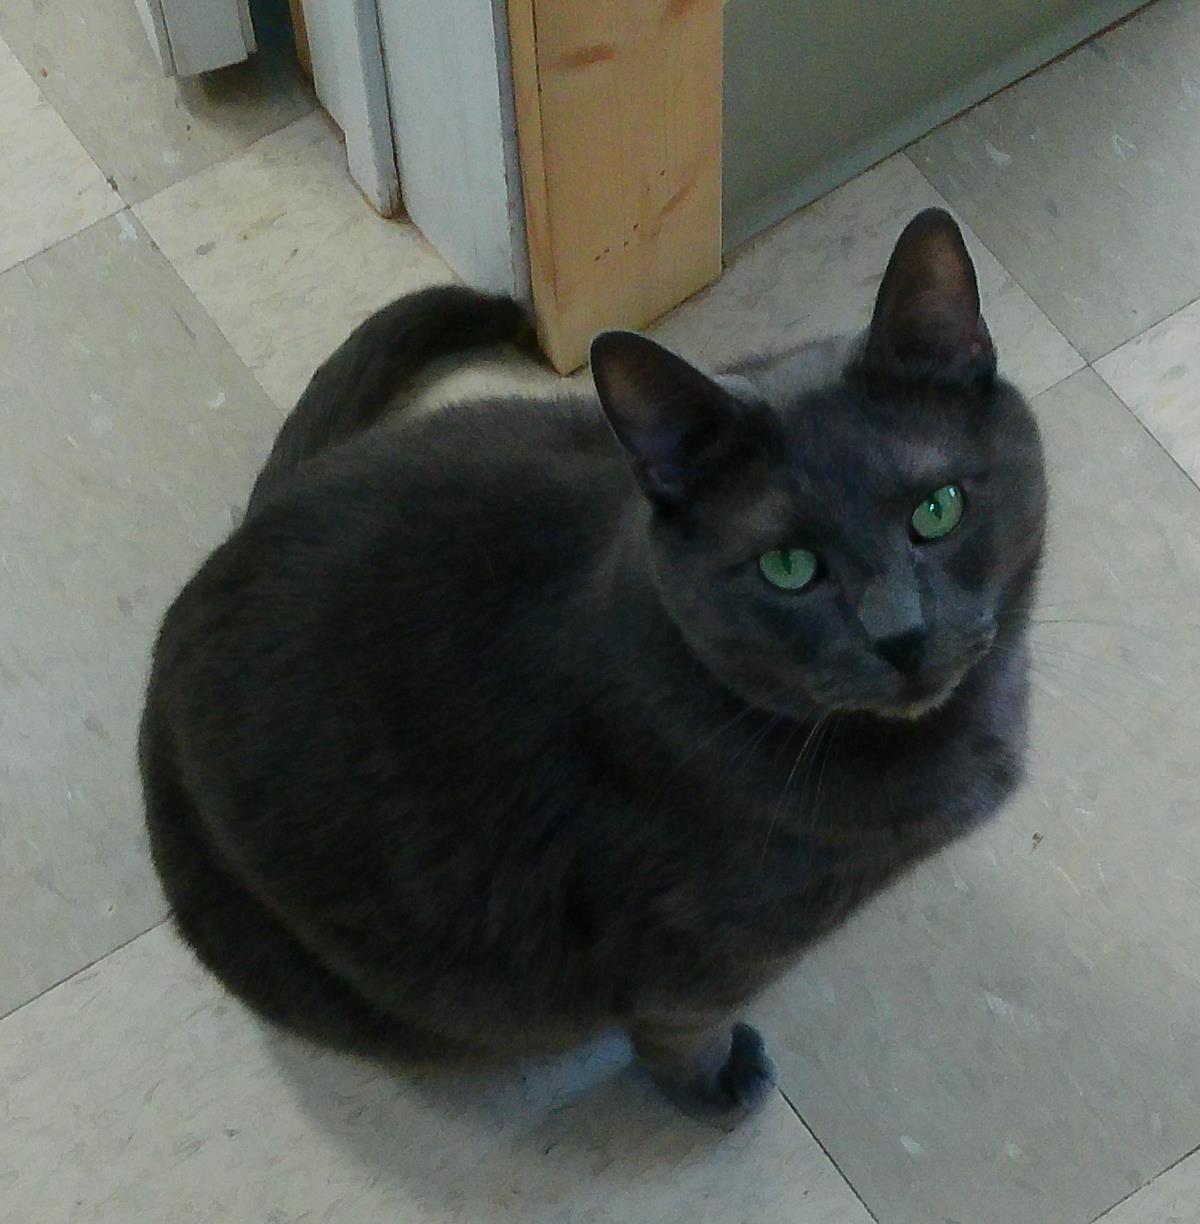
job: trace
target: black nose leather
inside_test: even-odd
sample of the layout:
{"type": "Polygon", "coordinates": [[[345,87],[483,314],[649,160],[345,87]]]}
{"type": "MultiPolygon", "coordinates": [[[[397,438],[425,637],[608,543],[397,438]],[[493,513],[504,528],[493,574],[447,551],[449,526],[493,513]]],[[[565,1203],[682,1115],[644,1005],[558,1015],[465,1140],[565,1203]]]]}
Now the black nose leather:
{"type": "Polygon", "coordinates": [[[877,654],[903,674],[911,674],[917,671],[923,659],[926,642],[926,635],[923,629],[911,629],[899,634],[878,640],[874,644],[874,649],[877,654]]]}

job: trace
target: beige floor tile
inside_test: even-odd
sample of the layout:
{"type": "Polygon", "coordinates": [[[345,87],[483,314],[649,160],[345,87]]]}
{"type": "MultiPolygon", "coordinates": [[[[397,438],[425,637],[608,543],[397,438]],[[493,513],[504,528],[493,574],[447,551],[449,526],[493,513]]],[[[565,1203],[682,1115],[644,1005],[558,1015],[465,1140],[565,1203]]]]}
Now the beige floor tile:
{"type": "Polygon", "coordinates": [[[146,662],[159,616],[185,577],[228,530],[280,418],[276,410],[130,215],[121,212],[0,276],[0,688],[0,1015],[145,929],[162,915],[162,902],[146,861],[134,767],[134,738],[146,662]]]}
{"type": "Polygon", "coordinates": [[[730,1137],[698,1126],[672,1110],[627,1069],[623,1048],[616,1045],[517,1071],[405,1077],[305,1047],[262,1029],[195,966],[167,929],[161,927],[0,1023],[0,1083],[5,1139],[0,1148],[0,1224],[69,1219],[74,1224],[125,1224],[137,1220],[202,1224],[318,1220],[326,1224],[452,1224],[548,1224],[569,1221],[621,1224],[869,1224],[869,1216],[779,1096],[761,1114],[730,1137]]]}
{"type": "Polygon", "coordinates": [[[63,118],[127,201],[136,202],[238,151],[313,108],[312,95],[289,54],[262,51],[243,64],[200,77],[182,80],[164,77],[154,59],[132,0],[5,0],[0,10],[0,31],[63,118]]]}
{"type": "Polygon", "coordinates": [[[159,195],[136,209],[148,230],[268,392],[281,406],[290,407],[317,365],[373,310],[407,291],[454,277],[411,224],[382,219],[369,208],[347,175],[340,138],[324,116],[315,113],[258,142],[252,149],[159,195]]]}
{"type": "Polygon", "coordinates": [[[78,142],[2,39],[0,43],[0,185],[0,272],[121,208],[121,201],[83,147],[78,142]]]}
{"type": "MultiPolygon", "coordinates": [[[[895,156],[794,215],[735,254],[721,281],[667,317],[654,333],[696,359],[713,364],[753,352],[863,328],[869,320],[875,293],[893,246],[906,222],[921,209],[946,204],[903,156],[895,156]]],[[[999,349],[1002,371],[1028,394],[1036,394],[1082,366],[1082,360],[1022,290],[971,233],[965,236],[976,261],[985,313],[999,349]]]]}
{"type": "Polygon", "coordinates": [[[1083,1224],[1200,1142],[1200,1084],[1194,1071],[1200,1034],[1200,764],[1195,747],[1200,737],[1200,495],[1092,371],[1083,371],[1038,398],[1052,472],[1053,523],[1035,650],[1035,709],[1029,782],[995,824],[908,878],[810,956],[764,1003],[760,1013],[790,1097],[879,1219],[887,1224],[1083,1224]]]}
{"type": "Polygon", "coordinates": [[[1200,295],[1200,177],[1191,171],[1200,159],[1200,75],[1195,50],[1200,37],[1200,8],[1190,0],[1159,0],[1123,25],[939,129],[912,147],[911,157],[1082,354],[1092,361],[1200,295]]]}
{"type": "Polygon", "coordinates": [[[1200,1216],[1200,1155],[1192,1154],[1099,1219],[1095,1224],[1193,1224],[1200,1216]]]}
{"type": "Polygon", "coordinates": [[[1200,484],[1200,302],[1196,302],[1166,319],[1096,362],[1095,368],[1114,391],[1133,410],[1180,465],[1200,484]]]}

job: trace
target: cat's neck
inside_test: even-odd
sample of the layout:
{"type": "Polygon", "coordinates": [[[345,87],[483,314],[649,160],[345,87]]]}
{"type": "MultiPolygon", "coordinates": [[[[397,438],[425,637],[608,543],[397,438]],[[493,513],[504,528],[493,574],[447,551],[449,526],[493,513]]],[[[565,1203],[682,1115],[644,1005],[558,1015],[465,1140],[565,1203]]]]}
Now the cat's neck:
{"type": "Polygon", "coordinates": [[[635,503],[623,508],[609,537],[596,549],[563,619],[558,642],[565,677],[575,696],[573,728],[582,735],[593,758],[643,779],[658,769],[664,789],[683,787],[688,798],[679,801],[772,827],[776,836],[800,821],[830,833],[850,829],[856,845],[865,846],[874,836],[889,844],[902,824],[916,845],[964,822],[977,806],[963,780],[973,742],[988,738],[1018,741],[1021,729],[997,718],[996,710],[1022,704],[1005,693],[1020,685],[1023,668],[1014,650],[996,651],[981,663],[947,706],[913,722],[886,721],[864,713],[812,714],[809,718],[784,715],[745,701],[720,683],[690,647],[659,596],[647,541],[645,510],[635,503]],[[925,798],[917,809],[896,800],[916,788],[925,798]]]}
{"type": "Polygon", "coordinates": [[[564,618],[564,647],[572,657],[571,669],[583,690],[603,695],[603,705],[611,710],[616,703],[647,738],[662,744],[687,742],[733,722],[748,726],[765,719],[796,726],[798,719],[780,717],[751,705],[718,681],[695,653],[663,603],[654,574],[647,528],[649,507],[632,497],[615,519],[611,534],[598,550],[569,616],[564,618]]]}

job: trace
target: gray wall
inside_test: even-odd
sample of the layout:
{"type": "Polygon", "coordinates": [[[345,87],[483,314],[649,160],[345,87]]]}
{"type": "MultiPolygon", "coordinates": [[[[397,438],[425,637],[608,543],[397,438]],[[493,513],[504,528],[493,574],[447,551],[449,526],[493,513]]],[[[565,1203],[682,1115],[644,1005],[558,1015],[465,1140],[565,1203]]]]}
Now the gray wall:
{"type": "Polygon", "coordinates": [[[725,243],[731,247],[908,143],[967,106],[997,90],[1140,6],[1145,0],[730,0],[726,3],[724,181],[725,243]]]}

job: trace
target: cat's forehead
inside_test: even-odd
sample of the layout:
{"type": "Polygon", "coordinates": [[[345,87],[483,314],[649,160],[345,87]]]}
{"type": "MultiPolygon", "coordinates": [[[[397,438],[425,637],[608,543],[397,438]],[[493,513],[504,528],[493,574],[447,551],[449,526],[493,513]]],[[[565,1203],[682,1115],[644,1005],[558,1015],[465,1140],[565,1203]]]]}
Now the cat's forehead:
{"type": "Polygon", "coordinates": [[[952,444],[931,439],[918,432],[910,436],[882,429],[879,422],[851,416],[832,426],[832,405],[810,402],[808,424],[785,429],[785,445],[765,479],[739,486],[712,508],[708,538],[728,560],[739,560],[748,549],[764,548],[804,530],[811,538],[872,539],[879,524],[907,516],[912,504],[941,485],[963,479],[973,461],[958,454],[952,444]],[[831,413],[823,419],[818,415],[823,407],[831,413]]]}
{"type": "Polygon", "coordinates": [[[943,465],[974,461],[981,448],[981,432],[971,404],[952,405],[918,394],[869,398],[850,372],[861,358],[864,336],[845,336],[810,341],[757,358],[737,370],[772,410],[780,425],[792,467],[834,480],[857,476],[880,480],[919,480],[924,473],[939,470],[943,465]]]}
{"type": "Polygon", "coordinates": [[[976,432],[959,412],[918,402],[872,402],[850,389],[834,388],[792,397],[776,409],[784,440],[785,463],[797,488],[811,487],[819,491],[857,489],[886,496],[893,491],[905,491],[936,478],[947,479],[962,475],[964,469],[977,466],[981,455],[976,432]]]}

